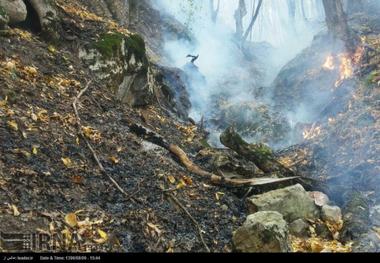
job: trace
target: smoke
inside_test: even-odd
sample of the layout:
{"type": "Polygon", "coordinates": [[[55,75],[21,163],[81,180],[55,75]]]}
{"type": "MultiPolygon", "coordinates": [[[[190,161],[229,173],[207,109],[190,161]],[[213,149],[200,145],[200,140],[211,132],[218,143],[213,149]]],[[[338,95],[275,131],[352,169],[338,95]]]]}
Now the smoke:
{"type": "MultiPolygon", "coordinates": [[[[219,128],[207,121],[214,118],[213,114],[220,109],[216,102],[222,98],[225,105],[238,105],[249,104],[270,106],[272,103],[269,88],[259,91],[263,87],[269,86],[283,66],[310,44],[315,34],[321,29],[324,16],[320,9],[320,0],[295,0],[295,10],[294,17],[289,17],[289,10],[288,1],[265,0],[249,40],[243,52],[236,43],[234,13],[238,6],[238,0],[221,0],[217,23],[212,22],[209,5],[209,1],[199,0],[188,1],[176,0],[160,0],[155,3],[161,11],[170,14],[186,26],[195,38],[190,42],[182,40],[166,41],[165,50],[171,62],[171,65],[184,69],[190,79],[189,88],[190,98],[193,106],[190,116],[198,122],[203,118],[215,132],[211,137],[217,138],[219,128]],[[185,57],[190,54],[200,56],[194,65],[189,64],[190,59],[185,57]]],[[[244,27],[248,26],[253,10],[253,1],[246,1],[248,14],[244,20],[244,27]]],[[[241,112],[242,117],[248,112],[241,112]]],[[[306,114],[300,111],[299,115],[306,114]]],[[[211,141],[217,144],[218,140],[211,141]]]]}

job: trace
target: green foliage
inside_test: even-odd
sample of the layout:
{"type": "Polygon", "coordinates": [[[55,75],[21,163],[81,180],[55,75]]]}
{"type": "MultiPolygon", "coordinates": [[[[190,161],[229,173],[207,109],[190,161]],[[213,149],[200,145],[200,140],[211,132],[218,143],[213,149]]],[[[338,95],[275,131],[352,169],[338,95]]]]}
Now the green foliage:
{"type": "Polygon", "coordinates": [[[200,144],[205,148],[212,148],[210,144],[208,142],[206,138],[204,138],[200,140],[200,144]]]}
{"type": "Polygon", "coordinates": [[[0,16],[4,16],[3,17],[7,16],[7,15],[3,7],[0,5],[0,16]]]}
{"type": "Polygon", "coordinates": [[[380,77],[380,71],[374,70],[376,71],[373,71],[367,76],[366,81],[367,86],[373,86],[371,85],[375,84],[377,78],[380,77]]]}
{"type": "Polygon", "coordinates": [[[264,144],[258,144],[256,145],[255,146],[256,152],[260,154],[263,157],[270,157],[274,154],[273,153],[272,149],[268,146],[264,144]]]}
{"type": "Polygon", "coordinates": [[[114,32],[116,33],[109,33],[103,34],[101,35],[99,40],[95,43],[95,47],[103,56],[107,58],[111,58],[120,55],[121,48],[122,42],[125,36],[123,34],[114,32]]]}
{"type": "Polygon", "coordinates": [[[131,34],[130,36],[126,37],[126,46],[128,50],[129,53],[133,53],[136,57],[137,60],[143,61],[146,57],[146,48],[144,39],[139,35],[137,34],[131,34]]]}

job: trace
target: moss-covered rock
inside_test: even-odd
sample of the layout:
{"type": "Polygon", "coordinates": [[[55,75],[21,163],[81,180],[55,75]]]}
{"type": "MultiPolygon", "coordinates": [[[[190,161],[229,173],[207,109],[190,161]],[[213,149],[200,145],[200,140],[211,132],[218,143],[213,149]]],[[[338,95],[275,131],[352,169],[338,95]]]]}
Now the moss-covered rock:
{"type": "Polygon", "coordinates": [[[5,17],[7,16],[9,20],[8,22],[11,24],[16,24],[22,22],[26,19],[27,15],[27,9],[25,3],[21,0],[16,0],[12,1],[6,0],[0,0],[0,4],[1,8],[0,13],[0,17],[5,17]]]}
{"type": "Polygon", "coordinates": [[[243,226],[238,229],[233,235],[233,242],[237,251],[245,253],[270,252],[291,252],[288,226],[281,213],[270,211],[266,211],[264,212],[260,212],[249,216],[243,226]]]}
{"type": "Polygon", "coordinates": [[[112,33],[106,33],[101,35],[99,39],[99,40],[94,43],[94,47],[107,59],[120,56],[122,55],[122,47],[125,36],[120,33],[114,32],[112,33]]]}
{"type": "Polygon", "coordinates": [[[9,20],[9,18],[4,9],[0,4],[0,29],[2,29],[8,24],[9,20]]]}
{"type": "Polygon", "coordinates": [[[131,34],[125,39],[126,41],[126,47],[128,50],[130,55],[133,54],[134,54],[139,61],[143,61],[146,60],[146,48],[144,39],[139,35],[137,34],[131,34]]]}
{"type": "Polygon", "coordinates": [[[3,7],[0,5],[0,16],[5,17],[6,15],[6,13],[3,7]]]}

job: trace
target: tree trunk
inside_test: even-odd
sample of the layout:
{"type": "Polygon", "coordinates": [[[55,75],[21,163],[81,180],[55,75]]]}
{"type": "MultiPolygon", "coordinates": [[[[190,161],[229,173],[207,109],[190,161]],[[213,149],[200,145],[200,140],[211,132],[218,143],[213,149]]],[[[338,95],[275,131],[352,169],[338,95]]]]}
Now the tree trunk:
{"type": "Polygon", "coordinates": [[[220,138],[222,144],[231,149],[243,157],[255,163],[255,164],[259,169],[268,174],[276,175],[280,177],[292,177],[297,175],[294,172],[277,161],[275,157],[270,148],[264,145],[256,144],[255,145],[249,144],[242,139],[240,135],[236,132],[234,128],[229,128],[224,132],[223,132],[220,138]]]}
{"type": "Polygon", "coordinates": [[[264,0],[259,0],[258,5],[254,14],[252,17],[251,21],[244,35],[243,40],[244,41],[246,41],[250,33],[253,29],[253,27],[258,17],[263,1],[264,0]]]}
{"type": "Polygon", "coordinates": [[[220,8],[220,0],[218,0],[217,5],[215,10],[215,7],[214,0],[209,0],[209,5],[210,9],[211,19],[213,23],[216,23],[220,8]]]}
{"type": "Polygon", "coordinates": [[[352,34],[347,21],[347,16],[345,12],[344,12],[342,0],[323,0],[324,7],[326,16],[326,22],[329,32],[337,38],[341,39],[345,44],[346,48],[349,53],[355,53],[356,47],[356,37],[352,34]]]}
{"type": "Polygon", "coordinates": [[[128,0],[128,16],[129,26],[133,26],[138,20],[139,5],[140,1],[141,0],[128,0]]]}
{"type": "Polygon", "coordinates": [[[235,16],[236,30],[236,36],[239,41],[242,39],[244,31],[243,24],[243,20],[244,18],[247,14],[247,12],[245,0],[239,0],[239,4],[238,8],[235,12],[234,18],[235,16]]]}

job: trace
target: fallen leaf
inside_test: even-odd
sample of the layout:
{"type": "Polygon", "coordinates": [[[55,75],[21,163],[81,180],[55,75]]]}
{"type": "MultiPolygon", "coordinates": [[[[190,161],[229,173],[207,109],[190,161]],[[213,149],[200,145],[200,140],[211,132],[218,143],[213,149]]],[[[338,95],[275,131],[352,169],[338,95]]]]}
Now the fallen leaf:
{"type": "Polygon", "coordinates": [[[35,156],[36,155],[38,154],[38,150],[37,146],[33,146],[32,148],[32,152],[35,156]]]}
{"type": "Polygon", "coordinates": [[[101,238],[105,240],[108,240],[108,236],[107,233],[100,229],[97,230],[97,231],[101,238]]]}
{"type": "Polygon", "coordinates": [[[21,214],[20,213],[17,207],[18,206],[12,205],[10,206],[13,212],[13,215],[17,217],[21,214]]]}
{"type": "Polygon", "coordinates": [[[72,167],[72,162],[70,158],[61,158],[62,161],[64,165],[68,168],[72,167]]]}
{"type": "Polygon", "coordinates": [[[24,68],[27,73],[34,77],[37,76],[38,70],[37,72],[37,68],[31,66],[27,66],[24,68]]]}
{"type": "Polygon", "coordinates": [[[37,121],[38,120],[38,116],[34,113],[31,114],[31,118],[33,121],[37,121]]]}
{"type": "Polygon", "coordinates": [[[174,177],[175,176],[170,176],[172,175],[168,176],[168,180],[171,184],[175,184],[176,180],[174,177]]]}
{"type": "Polygon", "coordinates": [[[88,127],[82,127],[83,134],[89,139],[95,142],[99,142],[101,140],[101,136],[100,132],[95,129],[91,127],[87,126],[88,127]]]}
{"type": "Polygon", "coordinates": [[[153,224],[151,223],[147,223],[148,227],[153,230],[154,230],[155,233],[159,236],[160,236],[162,232],[159,228],[158,225],[153,224]]]}
{"type": "Polygon", "coordinates": [[[189,186],[193,185],[193,182],[191,178],[186,176],[184,176],[182,177],[183,181],[187,184],[185,185],[189,185],[189,186]]]}
{"type": "Polygon", "coordinates": [[[49,121],[48,112],[47,110],[43,109],[41,110],[37,113],[37,115],[38,119],[42,122],[48,123],[47,122],[49,121]]]}
{"type": "Polygon", "coordinates": [[[65,216],[65,221],[69,226],[74,227],[78,225],[77,217],[75,213],[70,213],[65,216]]]}
{"type": "Polygon", "coordinates": [[[13,121],[8,121],[7,123],[10,128],[15,131],[18,131],[19,130],[18,125],[16,122],[17,121],[11,120],[13,121]]]}
{"type": "Polygon", "coordinates": [[[217,200],[219,201],[225,194],[226,193],[221,192],[217,192],[215,195],[217,200]]]}
{"type": "Polygon", "coordinates": [[[54,46],[50,45],[48,47],[48,51],[54,54],[55,54],[57,50],[56,49],[54,46]]]}
{"type": "Polygon", "coordinates": [[[72,178],[71,178],[73,183],[78,184],[82,184],[83,182],[83,177],[79,176],[72,176],[72,178]]]}
{"type": "Polygon", "coordinates": [[[179,183],[178,185],[177,183],[176,189],[181,189],[187,186],[187,185],[184,180],[181,179],[179,183]]]}
{"type": "Polygon", "coordinates": [[[111,156],[109,159],[112,163],[117,164],[121,161],[114,156],[111,156]]]}

